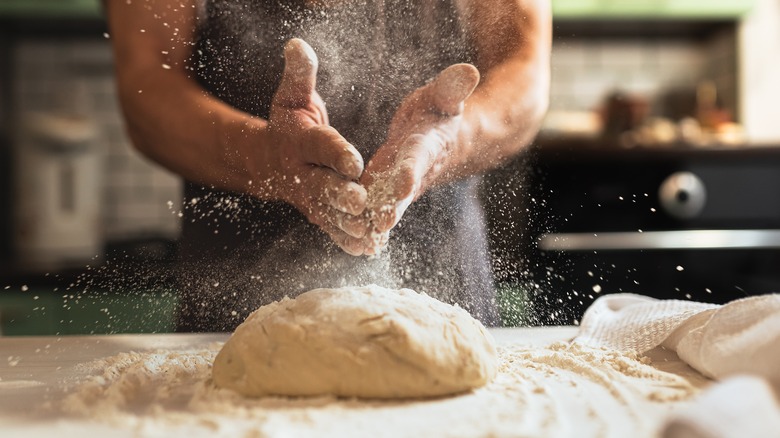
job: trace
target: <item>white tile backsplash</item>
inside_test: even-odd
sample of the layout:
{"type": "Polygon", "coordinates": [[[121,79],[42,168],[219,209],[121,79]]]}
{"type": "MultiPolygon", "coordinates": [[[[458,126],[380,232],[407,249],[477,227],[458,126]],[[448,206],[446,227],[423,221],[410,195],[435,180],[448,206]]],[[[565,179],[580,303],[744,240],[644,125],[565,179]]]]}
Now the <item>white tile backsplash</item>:
{"type": "Polygon", "coordinates": [[[699,42],[683,40],[623,40],[612,38],[579,40],[572,37],[558,38],[553,42],[551,95],[550,110],[596,110],[611,92],[618,91],[639,95],[650,99],[671,88],[684,86],[693,87],[699,81],[707,76],[708,47],[699,42]]]}

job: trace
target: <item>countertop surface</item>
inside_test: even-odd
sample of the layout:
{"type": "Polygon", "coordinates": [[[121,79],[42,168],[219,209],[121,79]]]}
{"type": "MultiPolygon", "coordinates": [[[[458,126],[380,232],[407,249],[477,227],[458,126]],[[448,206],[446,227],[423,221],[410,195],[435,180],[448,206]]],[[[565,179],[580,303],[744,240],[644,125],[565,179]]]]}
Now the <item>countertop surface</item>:
{"type": "MultiPolygon", "coordinates": [[[[112,335],[0,337],[0,394],[13,395],[0,397],[0,414],[16,410],[26,410],[26,404],[37,403],[37,397],[52,390],[61,381],[87,376],[86,370],[79,370],[76,365],[125,352],[164,349],[178,350],[194,348],[228,340],[229,333],[188,334],[176,333],[172,334],[130,334],[112,335]]],[[[532,344],[541,344],[574,338],[576,327],[539,327],[535,328],[503,328],[490,330],[497,342],[523,341],[532,344]]]]}
{"type": "Polygon", "coordinates": [[[441,436],[472,436],[477,432],[503,436],[519,433],[523,436],[619,436],[630,430],[639,430],[634,436],[652,436],[660,417],[708,382],[667,351],[653,358],[653,368],[635,357],[608,355],[601,357],[599,351],[562,347],[577,334],[577,327],[491,329],[503,364],[498,377],[489,386],[464,395],[440,399],[403,402],[367,402],[332,399],[302,400],[248,400],[222,394],[227,390],[209,389],[210,361],[228,334],[183,334],[38,337],[0,337],[0,427],[15,436],[92,436],[110,431],[111,436],[327,436],[364,436],[367,431],[374,436],[425,436],[445,424],[453,427],[441,436]],[[59,404],[76,391],[83,405],[79,416],[58,409],[59,404]],[[89,362],[118,355],[130,365],[119,373],[127,373],[126,380],[111,374],[111,359],[89,362]],[[127,386],[156,387],[150,394],[135,394],[133,403],[141,403],[131,410],[130,398],[117,400],[131,393],[127,386]],[[151,375],[151,380],[138,383],[138,368],[151,375]],[[187,396],[181,407],[171,408],[170,400],[187,396]],[[173,359],[187,365],[180,369],[165,365],[173,359]],[[671,404],[658,403],[662,392],[667,397],[671,404]],[[166,355],[165,351],[183,352],[179,355],[166,355]],[[172,379],[171,372],[182,375],[172,379]]]}
{"type": "MultiPolygon", "coordinates": [[[[0,350],[3,359],[0,363],[0,393],[11,390],[23,396],[56,384],[63,379],[78,377],[81,373],[74,368],[75,365],[124,352],[160,349],[184,349],[225,341],[229,335],[224,333],[210,333],[206,334],[127,334],[115,335],[0,337],[0,350]]],[[[0,412],[18,408],[19,398],[12,402],[9,397],[0,397],[0,412]]]]}

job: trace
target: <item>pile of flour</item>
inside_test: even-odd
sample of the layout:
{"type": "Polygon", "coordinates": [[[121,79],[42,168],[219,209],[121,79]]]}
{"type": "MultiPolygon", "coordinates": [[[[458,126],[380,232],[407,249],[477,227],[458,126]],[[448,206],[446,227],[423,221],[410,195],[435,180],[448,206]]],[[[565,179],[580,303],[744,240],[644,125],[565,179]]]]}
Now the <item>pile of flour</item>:
{"type": "Polygon", "coordinates": [[[544,347],[506,343],[499,347],[500,371],[495,380],[483,388],[461,396],[402,402],[362,401],[327,397],[300,399],[278,398],[247,399],[231,391],[217,388],[211,381],[211,364],[222,344],[209,345],[201,349],[176,351],[164,350],[121,354],[84,365],[95,374],[69,389],[69,395],[52,407],[75,421],[106,424],[132,431],[137,436],[164,436],[188,434],[192,436],[368,436],[563,436],[596,437],[653,436],[668,413],[686,403],[698,390],[694,382],[638,356],[566,343],[555,343],[544,347]]]}

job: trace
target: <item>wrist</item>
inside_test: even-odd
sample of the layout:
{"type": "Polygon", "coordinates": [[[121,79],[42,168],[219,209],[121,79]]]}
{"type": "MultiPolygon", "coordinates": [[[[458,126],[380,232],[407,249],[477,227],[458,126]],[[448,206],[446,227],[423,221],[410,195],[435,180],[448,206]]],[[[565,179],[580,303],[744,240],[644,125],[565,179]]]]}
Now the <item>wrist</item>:
{"type": "Polygon", "coordinates": [[[246,116],[223,125],[221,142],[224,146],[226,166],[230,174],[227,178],[229,184],[233,190],[247,193],[262,199],[274,199],[270,182],[273,176],[271,154],[271,142],[269,134],[267,121],[256,117],[246,116]]]}

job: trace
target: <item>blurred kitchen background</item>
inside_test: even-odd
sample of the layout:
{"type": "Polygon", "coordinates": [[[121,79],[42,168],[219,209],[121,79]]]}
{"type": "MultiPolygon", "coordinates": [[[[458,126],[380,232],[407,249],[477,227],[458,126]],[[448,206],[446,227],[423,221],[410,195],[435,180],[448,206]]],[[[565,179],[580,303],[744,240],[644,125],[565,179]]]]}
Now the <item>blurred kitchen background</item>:
{"type": "MultiPolygon", "coordinates": [[[[554,0],[554,34],[550,111],[537,141],[526,154],[489,176],[486,193],[503,315],[508,324],[572,324],[598,294],[626,291],[661,297],[721,302],[752,294],[780,291],[780,110],[780,1],[766,0],[554,0]]],[[[0,0],[0,323],[1,334],[29,334],[169,331],[175,302],[171,278],[182,198],[179,179],[139,155],[131,146],[124,130],[114,84],[110,40],[97,0],[0,0]]]]}

